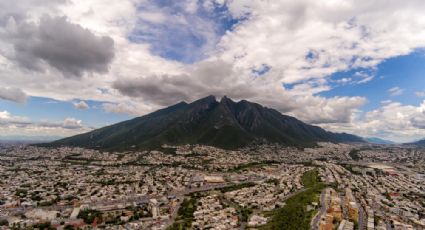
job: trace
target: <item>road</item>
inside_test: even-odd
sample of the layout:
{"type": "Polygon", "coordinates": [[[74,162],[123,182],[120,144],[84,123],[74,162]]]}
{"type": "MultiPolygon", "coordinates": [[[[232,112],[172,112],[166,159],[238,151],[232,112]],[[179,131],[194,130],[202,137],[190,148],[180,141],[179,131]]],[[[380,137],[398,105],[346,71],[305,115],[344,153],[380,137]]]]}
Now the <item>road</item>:
{"type": "Polygon", "coordinates": [[[325,189],[323,189],[320,196],[320,204],[321,206],[319,212],[315,215],[317,216],[313,217],[311,224],[311,228],[314,229],[318,229],[319,227],[319,223],[321,219],[321,218],[326,211],[325,196],[325,189]]]}
{"type": "Polygon", "coordinates": [[[354,197],[355,200],[353,200],[357,203],[358,207],[358,229],[361,230],[366,230],[367,228],[367,221],[368,219],[367,214],[362,203],[360,202],[361,200],[361,195],[357,193],[356,193],[354,197]]]}

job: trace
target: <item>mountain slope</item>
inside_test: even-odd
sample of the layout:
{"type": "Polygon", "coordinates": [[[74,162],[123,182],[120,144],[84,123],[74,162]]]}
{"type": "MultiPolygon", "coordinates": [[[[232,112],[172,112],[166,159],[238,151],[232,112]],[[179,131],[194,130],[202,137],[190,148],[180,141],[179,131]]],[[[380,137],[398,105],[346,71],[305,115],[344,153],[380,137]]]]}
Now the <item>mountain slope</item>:
{"type": "Polygon", "coordinates": [[[406,143],[403,145],[407,145],[414,146],[422,148],[425,147],[425,139],[421,139],[423,140],[419,140],[411,143],[406,143]]]}
{"type": "Polygon", "coordinates": [[[364,140],[370,143],[377,144],[386,144],[391,145],[389,144],[394,144],[396,143],[388,140],[387,140],[379,138],[373,137],[367,137],[363,139],[366,139],[364,140]]]}
{"type": "Polygon", "coordinates": [[[45,146],[76,146],[106,150],[126,150],[159,147],[163,144],[202,144],[231,149],[245,146],[255,142],[260,143],[271,142],[294,146],[312,146],[318,141],[345,142],[364,142],[362,138],[348,134],[339,134],[326,131],[319,127],[306,124],[293,117],[283,115],[277,111],[244,100],[235,102],[225,96],[218,102],[212,95],[189,104],[183,102],[138,118],[122,122],[86,133],[63,139],[44,145],[45,146]]]}

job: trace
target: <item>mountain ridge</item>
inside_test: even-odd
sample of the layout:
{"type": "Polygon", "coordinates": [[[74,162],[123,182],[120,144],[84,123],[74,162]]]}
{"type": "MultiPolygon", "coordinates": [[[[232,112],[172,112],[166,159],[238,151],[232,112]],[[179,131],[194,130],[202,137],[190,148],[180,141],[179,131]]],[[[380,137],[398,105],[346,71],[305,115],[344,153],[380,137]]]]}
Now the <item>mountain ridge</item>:
{"type": "Polygon", "coordinates": [[[273,109],[265,107],[259,104],[243,100],[236,102],[225,96],[218,102],[214,96],[210,95],[190,103],[181,102],[146,115],[121,122],[85,133],[55,141],[41,146],[53,147],[58,146],[75,146],[105,150],[115,150],[122,151],[126,150],[158,148],[164,144],[176,145],[185,144],[205,144],[227,149],[234,149],[254,143],[278,143],[290,146],[314,146],[318,141],[341,142],[365,142],[362,138],[347,133],[333,133],[316,126],[309,125],[293,117],[284,115],[273,109]]]}
{"type": "Polygon", "coordinates": [[[380,138],[374,137],[367,137],[363,138],[368,142],[374,144],[382,144],[389,145],[396,144],[395,142],[388,140],[380,138]]]}
{"type": "Polygon", "coordinates": [[[404,143],[404,145],[412,146],[421,147],[421,148],[425,147],[425,139],[421,139],[413,142],[408,143],[404,143]]]}

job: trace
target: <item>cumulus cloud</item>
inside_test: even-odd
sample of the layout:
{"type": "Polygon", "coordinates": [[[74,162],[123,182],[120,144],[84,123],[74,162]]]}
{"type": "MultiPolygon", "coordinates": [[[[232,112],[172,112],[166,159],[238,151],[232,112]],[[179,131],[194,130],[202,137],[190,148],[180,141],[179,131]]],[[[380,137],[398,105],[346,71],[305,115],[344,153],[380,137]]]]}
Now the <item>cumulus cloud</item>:
{"type": "Polygon", "coordinates": [[[0,87],[0,99],[6,100],[19,103],[25,103],[27,99],[27,95],[21,90],[16,88],[2,87],[0,87]]]}
{"type": "Polygon", "coordinates": [[[287,84],[312,78],[324,78],[335,72],[358,68],[373,68],[387,58],[410,53],[415,48],[424,46],[423,33],[417,34],[425,24],[425,17],[421,12],[421,7],[425,7],[425,2],[418,0],[403,4],[396,0],[360,1],[319,1],[311,0],[291,1],[287,0],[279,1],[255,1],[244,0],[240,1],[224,1],[233,16],[246,19],[223,37],[219,45],[226,51],[221,54],[229,60],[233,60],[238,64],[247,68],[265,63],[273,68],[277,68],[281,70],[279,78],[287,84]],[[416,23],[409,23],[413,16],[416,23]]]}
{"type": "Polygon", "coordinates": [[[36,19],[39,14],[45,14],[57,11],[59,6],[65,4],[68,0],[33,0],[29,1],[25,0],[16,0],[12,1],[0,1],[0,25],[4,25],[8,21],[10,17],[12,17],[19,21],[23,20],[29,17],[30,18],[35,17],[36,19]]]}
{"type": "MultiPolygon", "coordinates": [[[[111,37],[103,36],[101,37],[97,36],[90,31],[76,24],[70,23],[66,17],[57,17],[43,16],[38,25],[33,23],[24,23],[17,25],[11,39],[14,45],[14,59],[22,66],[31,70],[43,71],[43,61],[61,72],[67,77],[80,77],[85,72],[90,72],[107,73],[108,67],[114,56],[114,42],[111,37]]],[[[12,24],[8,26],[14,27],[12,24]]],[[[11,24],[15,23],[12,20],[11,24]]]]}
{"type": "Polygon", "coordinates": [[[79,110],[85,110],[90,108],[88,104],[84,101],[78,101],[80,102],[75,102],[74,104],[74,108],[78,109],[79,110]]]}
{"type": "Polygon", "coordinates": [[[25,117],[11,115],[8,111],[0,111],[0,125],[7,125],[11,124],[19,126],[24,126],[30,124],[29,119],[25,117]]]}
{"type": "Polygon", "coordinates": [[[32,121],[27,117],[15,116],[11,115],[8,111],[0,111],[0,126],[7,127],[18,127],[16,126],[23,128],[29,127],[48,128],[52,128],[75,129],[79,129],[83,128],[82,121],[74,118],[67,118],[62,122],[38,121],[40,122],[32,121]]]}
{"type": "Polygon", "coordinates": [[[134,78],[121,78],[114,82],[112,86],[124,95],[136,98],[138,97],[148,101],[153,104],[164,106],[181,101],[191,101],[204,96],[212,94],[218,96],[222,96],[226,95],[235,98],[246,98],[254,96],[256,94],[243,79],[239,79],[235,77],[236,71],[231,64],[218,60],[214,61],[205,61],[187,69],[186,73],[175,75],[171,75],[167,74],[142,76],[134,78]]]}
{"type": "MultiPolygon", "coordinates": [[[[355,111],[361,106],[366,103],[366,99],[362,97],[340,97],[326,98],[312,95],[312,92],[320,92],[328,89],[326,86],[320,87],[318,82],[308,82],[296,85],[292,90],[287,90],[283,87],[276,87],[267,78],[260,78],[248,75],[243,78],[241,70],[221,60],[208,60],[187,69],[186,73],[178,75],[154,75],[144,76],[137,78],[125,78],[119,79],[113,83],[113,87],[118,90],[121,94],[134,98],[142,98],[154,105],[167,106],[182,101],[190,102],[207,95],[214,95],[218,97],[227,96],[235,100],[248,99],[276,109],[280,111],[297,117],[304,121],[317,124],[324,123],[345,122],[350,121],[355,111]]],[[[106,110],[111,111],[129,111],[134,114],[133,106],[124,105],[114,106],[107,104],[106,110]]]]}
{"type": "Polygon", "coordinates": [[[390,102],[386,103],[380,108],[367,112],[362,116],[357,117],[350,122],[342,124],[329,124],[321,125],[325,128],[336,131],[343,131],[353,133],[364,136],[374,136],[389,139],[398,142],[409,142],[425,135],[425,100],[420,105],[416,106],[408,105],[403,105],[397,102],[390,102]]]}
{"type": "Polygon", "coordinates": [[[81,120],[78,120],[74,118],[66,118],[63,122],[61,127],[65,128],[66,129],[77,129],[82,128],[81,120]]]}
{"type": "Polygon", "coordinates": [[[65,136],[74,135],[82,132],[86,132],[92,130],[92,129],[83,125],[81,120],[73,118],[67,118],[60,122],[44,121],[33,121],[27,117],[17,116],[11,114],[7,111],[0,111],[0,131],[2,134],[13,135],[43,136],[65,136]]]}
{"type": "Polygon", "coordinates": [[[102,106],[103,110],[110,113],[128,114],[136,116],[147,114],[155,109],[159,109],[161,107],[156,107],[152,108],[152,107],[141,104],[129,102],[123,102],[119,103],[103,103],[102,106]]]}
{"type": "Polygon", "coordinates": [[[392,87],[394,88],[390,88],[388,91],[388,93],[392,96],[398,96],[403,94],[403,89],[402,89],[399,87],[392,87]]]}

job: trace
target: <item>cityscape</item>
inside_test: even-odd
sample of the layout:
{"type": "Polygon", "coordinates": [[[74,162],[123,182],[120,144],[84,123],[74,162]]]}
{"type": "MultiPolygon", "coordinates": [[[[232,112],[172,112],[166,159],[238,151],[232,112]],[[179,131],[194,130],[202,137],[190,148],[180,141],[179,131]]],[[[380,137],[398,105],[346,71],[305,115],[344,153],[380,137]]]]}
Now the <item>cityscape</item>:
{"type": "Polygon", "coordinates": [[[425,230],[425,0],[107,0],[0,0],[0,230],[425,230]]]}
{"type": "Polygon", "coordinates": [[[48,148],[20,145],[2,145],[0,155],[1,171],[0,218],[3,229],[50,228],[63,229],[211,229],[425,229],[425,150],[409,147],[366,144],[345,144],[319,143],[318,147],[302,149],[277,145],[265,145],[233,150],[225,150],[203,145],[162,146],[163,150],[132,152],[105,152],[74,147],[48,148]]]}

